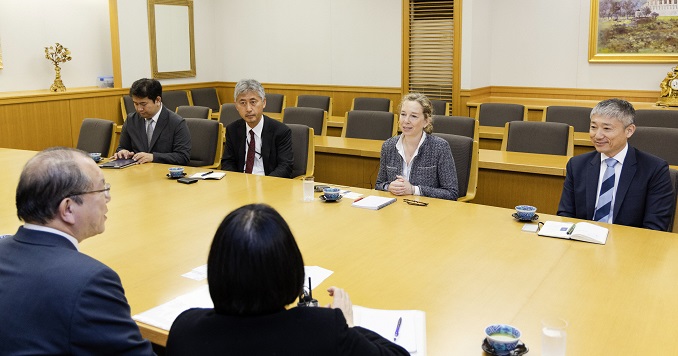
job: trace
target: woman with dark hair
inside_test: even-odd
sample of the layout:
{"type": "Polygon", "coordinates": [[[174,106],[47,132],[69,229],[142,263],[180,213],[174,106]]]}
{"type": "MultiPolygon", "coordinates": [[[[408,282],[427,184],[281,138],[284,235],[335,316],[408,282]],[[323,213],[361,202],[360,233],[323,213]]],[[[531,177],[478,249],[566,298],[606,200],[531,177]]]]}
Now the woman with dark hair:
{"type": "Polygon", "coordinates": [[[207,270],[210,294],[214,304],[214,309],[189,309],[177,317],[170,330],[166,351],[168,355],[408,355],[407,351],[371,331],[360,327],[353,327],[351,300],[341,288],[331,287],[327,290],[334,299],[331,308],[303,307],[286,309],[302,293],[304,280],[304,265],[302,255],[286,222],[271,206],[260,204],[245,205],[232,212],[226,217],[217,230],[209,253],[207,270]]]}

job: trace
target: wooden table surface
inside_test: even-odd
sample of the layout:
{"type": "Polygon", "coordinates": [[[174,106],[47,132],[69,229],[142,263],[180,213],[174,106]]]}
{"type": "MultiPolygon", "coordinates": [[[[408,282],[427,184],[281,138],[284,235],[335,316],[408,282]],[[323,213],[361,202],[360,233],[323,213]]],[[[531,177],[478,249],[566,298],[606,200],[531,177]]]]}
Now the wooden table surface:
{"type": "MultiPolygon", "coordinates": [[[[674,337],[678,295],[678,241],[673,234],[611,225],[607,245],[597,245],[543,237],[521,231],[522,224],[511,219],[512,210],[473,204],[421,198],[430,203],[428,207],[410,206],[401,201],[378,211],[352,208],[348,199],[336,203],[302,202],[302,181],[249,175],[229,172],[223,180],[184,185],[166,178],[167,165],[147,164],[120,170],[105,170],[105,177],[112,187],[105,233],[83,241],[80,248],[83,252],[107,264],[120,274],[133,314],[139,313],[193,290],[205,283],[184,278],[180,275],[205,263],[214,231],[225,215],[243,204],[259,202],[268,203],[278,210],[289,223],[302,251],[306,265],[316,265],[333,270],[334,274],[319,286],[315,295],[323,305],[331,300],[323,291],[332,284],[346,288],[355,304],[373,308],[396,309],[418,309],[426,312],[427,344],[430,355],[482,355],[483,328],[490,323],[510,323],[520,328],[531,354],[540,355],[540,319],[551,316],[560,317],[569,321],[567,341],[568,355],[603,355],[617,349],[625,354],[672,354],[667,346],[674,337]]],[[[0,233],[13,233],[20,224],[15,214],[14,195],[21,167],[35,152],[0,149],[0,162],[6,170],[5,182],[0,189],[0,233]]],[[[140,323],[142,334],[163,345],[167,333],[140,323]]],[[[571,220],[540,213],[540,220],[571,220]]],[[[363,189],[353,189],[366,194],[387,194],[363,189]]],[[[188,175],[199,169],[186,167],[188,175]]]]}

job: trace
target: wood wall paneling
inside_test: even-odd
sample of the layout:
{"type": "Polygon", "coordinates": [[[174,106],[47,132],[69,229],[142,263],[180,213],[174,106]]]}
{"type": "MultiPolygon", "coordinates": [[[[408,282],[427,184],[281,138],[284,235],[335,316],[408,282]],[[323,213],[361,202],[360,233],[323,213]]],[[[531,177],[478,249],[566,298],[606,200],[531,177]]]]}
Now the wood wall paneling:
{"type": "Polygon", "coordinates": [[[0,147],[33,150],[41,150],[48,147],[57,146],[72,146],[72,133],[70,119],[69,100],[57,101],[21,103],[6,105],[0,105],[0,147]]]}

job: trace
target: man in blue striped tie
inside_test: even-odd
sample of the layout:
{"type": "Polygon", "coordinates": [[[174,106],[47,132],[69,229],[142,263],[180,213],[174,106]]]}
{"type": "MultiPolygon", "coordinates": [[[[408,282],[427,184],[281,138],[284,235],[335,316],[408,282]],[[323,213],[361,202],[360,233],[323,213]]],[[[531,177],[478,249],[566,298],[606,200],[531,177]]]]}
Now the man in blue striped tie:
{"type": "Polygon", "coordinates": [[[590,137],[596,151],[573,157],[568,163],[566,176],[557,215],[665,231],[667,231],[674,209],[673,191],[667,162],[655,156],[638,150],[628,145],[627,141],[635,131],[635,110],[629,102],[619,99],[610,99],[599,102],[591,112],[590,137]]]}

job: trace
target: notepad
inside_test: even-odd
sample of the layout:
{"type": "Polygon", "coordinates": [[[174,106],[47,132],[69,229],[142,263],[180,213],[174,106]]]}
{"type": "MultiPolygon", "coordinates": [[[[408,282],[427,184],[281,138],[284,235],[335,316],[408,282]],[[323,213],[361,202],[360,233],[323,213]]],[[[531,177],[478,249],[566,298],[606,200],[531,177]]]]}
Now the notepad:
{"type": "Polygon", "coordinates": [[[358,199],[352,203],[352,206],[362,208],[374,210],[378,210],[382,208],[395,202],[396,198],[387,197],[375,196],[370,195],[361,199],[358,199]]]}
{"type": "Polygon", "coordinates": [[[353,305],[353,314],[354,324],[365,328],[375,332],[390,341],[394,342],[407,350],[410,354],[421,355],[426,355],[426,331],[425,312],[417,310],[387,310],[367,308],[355,305],[353,305]],[[403,319],[397,339],[395,337],[395,330],[397,327],[399,317],[403,319]]]}
{"type": "Polygon", "coordinates": [[[107,168],[120,169],[128,167],[136,164],[138,162],[133,159],[116,159],[118,160],[114,160],[101,164],[100,167],[103,168],[107,168]]]}
{"type": "Polygon", "coordinates": [[[189,177],[191,178],[200,179],[207,180],[205,179],[219,180],[223,178],[226,174],[225,172],[201,172],[193,174],[189,177]]]}
{"type": "Polygon", "coordinates": [[[605,244],[609,229],[590,223],[584,222],[574,223],[566,222],[546,221],[538,232],[538,235],[543,236],[560,238],[565,239],[569,239],[587,242],[599,244],[605,244]]]}

